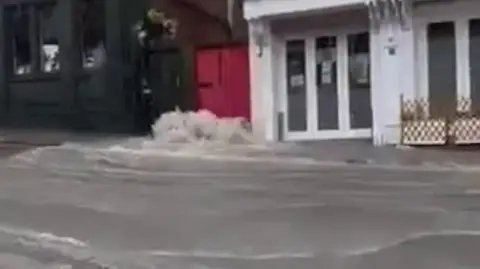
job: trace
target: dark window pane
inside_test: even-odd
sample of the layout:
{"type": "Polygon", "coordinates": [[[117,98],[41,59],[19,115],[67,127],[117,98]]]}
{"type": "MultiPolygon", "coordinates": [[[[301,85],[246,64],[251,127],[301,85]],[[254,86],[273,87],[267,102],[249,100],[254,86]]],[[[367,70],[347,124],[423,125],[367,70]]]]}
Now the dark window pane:
{"type": "Polygon", "coordinates": [[[288,41],[286,46],[287,54],[286,60],[287,62],[287,81],[288,125],[288,131],[306,131],[307,129],[306,86],[305,57],[305,42],[302,40],[296,40],[294,41],[288,41]]]}
{"type": "Polygon", "coordinates": [[[10,36],[6,38],[11,40],[12,62],[12,73],[18,75],[22,75],[31,73],[33,68],[33,60],[31,48],[33,41],[31,34],[31,21],[29,6],[25,5],[20,5],[13,7],[6,8],[6,14],[7,18],[6,22],[6,26],[11,28],[7,32],[10,36]]]}
{"type": "Polygon", "coordinates": [[[456,58],[455,43],[454,22],[442,22],[440,23],[433,23],[428,25],[427,33],[428,45],[428,70],[430,115],[435,116],[442,116],[446,113],[453,113],[456,109],[456,58]]]}
{"type": "Polygon", "coordinates": [[[476,113],[480,113],[480,19],[476,19],[474,20],[470,20],[469,30],[470,34],[470,50],[469,54],[470,60],[470,70],[471,92],[472,110],[476,112],[476,113]]]}
{"type": "Polygon", "coordinates": [[[97,68],[103,66],[106,60],[105,40],[106,35],[105,30],[106,25],[105,16],[105,0],[82,0],[80,3],[80,22],[81,36],[82,64],[84,68],[97,68]]]}
{"type": "Polygon", "coordinates": [[[350,126],[352,129],[371,128],[372,124],[371,98],[370,67],[369,33],[363,33],[348,35],[348,60],[349,94],[350,126]]]}
{"type": "Polygon", "coordinates": [[[338,104],[337,81],[337,46],[336,37],[332,36],[333,37],[325,37],[317,38],[316,43],[316,76],[318,116],[318,130],[331,130],[338,129],[338,104]]]}
{"type": "Polygon", "coordinates": [[[60,28],[62,24],[60,9],[58,4],[51,4],[49,5],[40,5],[37,7],[38,17],[38,25],[40,29],[39,33],[40,45],[40,67],[42,71],[48,73],[60,71],[60,65],[59,56],[60,52],[59,37],[60,28]]]}
{"type": "Polygon", "coordinates": [[[43,72],[49,73],[58,71],[60,67],[59,60],[59,40],[58,35],[60,27],[65,23],[62,19],[58,5],[53,2],[47,4],[43,3],[37,4],[25,4],[8,6],[5,10],[6,16],[6,39],[9,40],[7,49],[11,52],[12,73],[16,75],[22,75],[43,72]]]}

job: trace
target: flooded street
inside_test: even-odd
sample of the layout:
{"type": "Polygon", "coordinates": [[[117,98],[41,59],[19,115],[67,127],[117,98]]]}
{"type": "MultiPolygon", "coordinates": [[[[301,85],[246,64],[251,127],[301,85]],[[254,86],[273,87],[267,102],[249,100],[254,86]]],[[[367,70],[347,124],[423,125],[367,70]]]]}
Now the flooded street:
{"type": "MultiPolygon", "coordinates": [[[[274,269],[289,268],[310,269],[318,268],[333,269],[410,268],[426,269],[479,268],[480,260],[477,250],[480,246],[480,183],[479,174],[415,169],[388,168],[347,164],[343,166],[317,165],[305,159],[270,156],[256,159],[232,158],[217,154],[218,158],[178,157],[130,152],[124,149],[98,150],[71,147],[49,147],[2,160],[0,198],[0,268],[89,268],[236,269],[251,268],[274,269]]],[[[243,151],[243,157],[253,155],[252,151],[243,151]]]]}

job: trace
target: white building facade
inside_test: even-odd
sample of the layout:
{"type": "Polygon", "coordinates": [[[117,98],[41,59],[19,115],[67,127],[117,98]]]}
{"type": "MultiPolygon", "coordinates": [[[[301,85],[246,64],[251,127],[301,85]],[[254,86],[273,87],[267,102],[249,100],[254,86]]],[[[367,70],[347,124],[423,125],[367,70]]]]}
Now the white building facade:
{"type": "Polygon", "coordinates": [[[446,1],[424,0],[247,0],[244,4],[244,14],[249,23],[252,125],[255,133],[267,141],[366,138],[372,138],[375,145],[398,144],[401,140],[401,100],[423,98],[430,101],[430,110],[446,110],[451,103],[457,111],[457,99],[469,98],[469,107],[480,103],[480,0],[452,0],[446,1]]]}

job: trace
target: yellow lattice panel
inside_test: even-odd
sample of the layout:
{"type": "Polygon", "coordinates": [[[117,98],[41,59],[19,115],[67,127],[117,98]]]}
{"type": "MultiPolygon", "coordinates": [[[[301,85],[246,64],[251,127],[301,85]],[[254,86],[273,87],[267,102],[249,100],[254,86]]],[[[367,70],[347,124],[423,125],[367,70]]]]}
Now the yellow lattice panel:
{"type": "Polygon", "coordinates": [[[402,120],[424,119],[426,116],[426,111],[428,111],[428,102],[426,99],[420,98],[421,99],[402,100],[401,105],[401,116],[402,120]]]}
{"type": "Polygon", "coordinates": [[[473,144],[480,143],[480,117],[471,117],[469,118],[458,118],[452,121],[450,125],[449,129],[451,129],[453,133],[454,143],[457,144],[473,144]]]}
{"type": "Polygon", "coordinates": [[[442,119],[414,119],[416,120],[402,121],[402,143],[412,145],[434,145],[445,144],[447,141],[447,124],[446,120],[442,119]]]}

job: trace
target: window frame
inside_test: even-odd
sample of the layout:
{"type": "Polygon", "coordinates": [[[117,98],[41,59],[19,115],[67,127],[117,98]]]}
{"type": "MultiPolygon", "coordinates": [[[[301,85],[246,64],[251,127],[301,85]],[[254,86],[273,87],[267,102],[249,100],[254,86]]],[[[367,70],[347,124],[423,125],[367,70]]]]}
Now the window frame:
{"type": "MultiPolygon", "coordinates": [[[[332,27],[297,33],[288,33],[278,36],[278,55],[281,55],[278,62],[279,72],[282,77],[279,81],[280,95],[278,99],[279,105],[279,110],[285,114],[289,112],[287,90],[287,68],[285,59],[286,53],[286,42],[301,39],[305,40],[306,69],[307,105],[307,131],[292,131],[287,128],[287,124],[283,124],[283,129],[286,139],[300,140],[307,139],[314,137],[323,139],[338,138],[366,138],[371,137],[372,128],[361,128],[357,129],[351,128],[349,112],[350,106],[349,92],[348,69],[349,64],[348,55],[347,36],[353,34],[366,33],[370,33],[367,25],[357,25],[345,27],[332,27]],[[337,40],[337,68],[338,106],[339,128],[336,130],[319,130],[318,125],[318,117],[317,113],[318,109],[317,99],[315,98],[317,89],[316,84],[315,63],[315,42],[317,38],[325,36],[336,36],[337,40]]],[[[370,60],[372,56],[372,52],[370,50],[370,60]]],[[[372,69],[369,74],[373,74],[372,69]]],[[[375,64],[370,63],[372,67],[375,64]]]]}
{"type": "MultiPolygon", "coordinates": [[[[416,89],[415,96],[428,100],[429,96],[429,83],[428,70],[429,66],[428,53],[427,26],[432,23],[454,22],[455,35],[456,77],[456,91],[457,99],[471,97],[470,55],[469,21],[473,19],[480,19],[480,2],[473,1],[469,2],[465,2],[437,3],[422,4],[414,9],[413,17],[414,21],[413,27],[415,38],[415,59],[416,78],[415,76],[416,89]]],[[[470,105],[466,106],[461,102],[457,102],[457,112],[470,111],[470,105]]],[[[425,112],[428,114],[430,109],[428,107],[425,112]]]]}
{"type": "MultiPolygon", "coordinates": [[[[60,69],[52,72],[46,72],[42,70],[41,63],[42,57],[40,47],[42,40],[40,24],[40,16],[42,7],[51,6],[58,8],[57,6],[61,4],[59,0],[30,0],[13,3],[15,1],[10,1],[3,5],[2,6],[5,14],[4,21],[5,28],[4,45],[7,51],[6,68],[6,73],[9,81],[32,81],[58,79],[61,77],[62,69],[62,62],[60,65],[60,69]],[[20,6],[26,9],[28,13],[29,23],[29,31],[28,36],[30,43],[30,47],[32,70],[30,73],[22,74],[16,74],[15,69],[16,67],[14,63],[15,59],[15,53],[14,29],[11,25],[11,20],[13,15],[14,9],[18,8],[20,6]]],[[[58,35],[59,56],[62,52],[62,36],[58,35]]],[[[61,62],[61,56],[59,60],[61,62]]]]}

